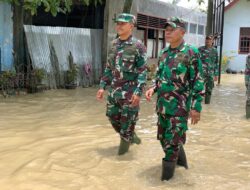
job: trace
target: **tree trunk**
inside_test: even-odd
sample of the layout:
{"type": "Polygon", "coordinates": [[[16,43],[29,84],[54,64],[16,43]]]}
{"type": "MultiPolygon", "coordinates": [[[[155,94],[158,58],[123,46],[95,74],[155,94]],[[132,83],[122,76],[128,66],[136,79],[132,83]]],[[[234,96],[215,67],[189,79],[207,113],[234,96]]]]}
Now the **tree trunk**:
{"type": "Polygon", "coordinates": [[[21,68],[24,61],[24,53],[23,49],[24,47],[23,22],[24,15],[23,0],[21,0],[19,5],[14,4],[13,15],[13,20],[14,26],[13,26],[14,44],[14,48],[13,46],[14,52],[14,63],[16,71],[17,72],[21,72],[23,68],[21,68]]]}
{"type": "Polygon", "coordinates": [[[20,4],[18,5],[14,4],[13,7],[13,33],[14,37],[13,41],[14,59],[14,63],[16,71],[16,72],[20,72],[22,73],[26,72],[26,48],[25,41],[24,28],[24,24],[31,24],[32,22],[32,17],[30,14],[30,13],[25,12],[24,7],[23,9],[24,0],[20,0],[20,4]]]}

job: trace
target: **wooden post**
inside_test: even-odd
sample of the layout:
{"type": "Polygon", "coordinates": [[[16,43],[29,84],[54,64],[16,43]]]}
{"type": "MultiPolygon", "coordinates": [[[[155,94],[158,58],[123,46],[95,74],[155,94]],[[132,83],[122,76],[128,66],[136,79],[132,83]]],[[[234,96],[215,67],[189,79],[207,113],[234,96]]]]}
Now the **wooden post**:
{"type": "Polygon", "coordinates": [[[213,23],[212,24],[213,18],[213,0],[208,0],[208,4],[207,15],[207,22],[206,35],[210,35],[212,33],[213,23]]]}
{"type": "Polygon", "coordinates": [[[148,35],[148,31],[147,27],[144,31],[144,44],[147,48],[148,35]]]}
{"type": "Polygon", "coordinates": [[[131,11],[133,0],[125,0],[123,11],[123,13],[130,13],[131,11]]]}
{"type": "Polygon", "coordinates": [[[159,30],[155,30],[156,32],[156,47],[155,56],[157,59],[158,55],[159,43],[159,30]]]}
{"type": "Polygon", "coordinates": [[[167,47],[166,46],[166,43],[165,30],[163,32],[163,48],[167,47]]]}

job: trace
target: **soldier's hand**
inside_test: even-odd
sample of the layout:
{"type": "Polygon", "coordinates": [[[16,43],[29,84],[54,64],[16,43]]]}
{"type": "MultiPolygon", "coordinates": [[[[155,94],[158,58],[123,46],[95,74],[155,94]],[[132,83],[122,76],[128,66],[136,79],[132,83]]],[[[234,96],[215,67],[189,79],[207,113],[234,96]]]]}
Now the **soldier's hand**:
{"type": "Polygon", "coordinates": [[[218,77],[216,75],[214,78],[214,81],[218,81],[218,77]]]}
{"type": "Polygon", "coordinates": [[[96,99],[99,101],[102,101],[104,96],[104,91],[105,93],[104,89],[99,89],[96,95],[96,99]]]}
{"type": "Polygon", "coordinates": [[[151,97],[153,96],[154,92],[154,88],[151,88],[147,90],[145,94],[146,98],[147,101],[151,101],[151,97]]]}
{"type": "Polygon", "coordinates": [[[133,95],[130,101],[131,101],[131,106],[135,107],[139,106],[140,100],[140,96],[134,95],[133,95]]]}
{"type": "Polygon", "coordinates": [[[197,124],[200,120],[200,113],[195,110],[191,110],[190,112],[191,124],[193,125],[197,124]]]}

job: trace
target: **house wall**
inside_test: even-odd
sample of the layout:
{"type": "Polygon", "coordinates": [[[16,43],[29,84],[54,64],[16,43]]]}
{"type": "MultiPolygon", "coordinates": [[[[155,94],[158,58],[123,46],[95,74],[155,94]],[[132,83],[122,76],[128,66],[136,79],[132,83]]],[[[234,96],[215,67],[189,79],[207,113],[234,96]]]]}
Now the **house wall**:
{"type": "Polygon", "coordinates": [[[223,55],[232,56],[234,56],[233,60],[231,60],[228,66],[230,68],[237,71],[240,71],[245,69],[246,58],[246,54],[239,54],[238,51],[239,47],[239,43],[240,27],[250,27],[250,19],[249,15],[250,11],[250,1],[245,0],[241,0],[236,4],[225,12],[224,19],[224,30],[223,51],[223,55]]]}
{"type": "Polygon", "coordinates": [[[12,17],[13,13],[12,12],[11,5],[6,3],[0,2],[0,52],[1,56],[0,63],[0,71],[2,71],[9,70],[13,68],[13,53],[12,55],[13,49],[13,22],[12,17]]]}
{"type": "MultiPolygon", "coordinates": [[[[146,14],[157,17],[166,18],[172,16],[176,16],[183,17],[188,23],[192,23],[199,24],[204,26],[204,34],[202,35],[189,33],[189,29],[185,37],[186,42],[194,45],[199,46],[204,45],[205,37],[206,18],[206,14],[198,12],[194,10],[187,9],[182,7],[179,7],[174,5],[153,0],[134,0],[133,3],[131,13],[135,15],[138,13],[146,14]]],[[[105,65],[107,54],[108,48],[111,40],[113,40],[116,36],[115,28],[115,24],[113,21],[114,15],[122,12],[125,0],[118,0],[114,1],[110,0],[106,0],[105,15],[104,21],[104,25],[103,52],[104,50],[103,57],[103,65],[105,65]]],[[[136,29],[134,31],[134,36],[142,41],[144,40],[144,31],[136,29]]],[[[148,43],[148,49],[152,46],[151,42],[148,43]]],[[[159,52],[161,48],[160,46],[159,52]]]]}
{"type": "MultiPolygon", "coordinates": [[[[203,35],[195,34],[191,34],[188,29],[184,39],[188,43],[198,46],[204,45],[205,35],[205,30],[207,17],[206,14],[199,12],[174,5],[162,2],[157,2],[153,0],[135,0],[133,4],[132,11],[133,14],[137,15],[137,13],[147,14],[153,16],[164,18],[167,18],[173,16],[177,16],[183,18],[186,22],[190,23],[199,24],[204,26],[204,33],[203,35]]],[[[143,39],[143,36],[141,36],[140,39],[143,39]]]]}

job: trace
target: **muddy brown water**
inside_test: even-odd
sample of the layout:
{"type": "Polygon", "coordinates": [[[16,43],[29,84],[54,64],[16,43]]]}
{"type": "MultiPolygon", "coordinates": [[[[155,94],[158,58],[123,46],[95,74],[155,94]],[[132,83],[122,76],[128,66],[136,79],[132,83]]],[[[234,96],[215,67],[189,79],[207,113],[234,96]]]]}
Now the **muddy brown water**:
{"type": "Polygon", "coordinates": [[[176,168],[175,176],[171,181],[165,182],[160,181],[161,171],[161,160],[163,156],[163,152],[156,138],[156,116],[154,112],[155,101],[148,103],[143,97],[141,107],[140,118],[136,129],[143,142],[140,146],[133,145],[127,155],[121,156],[116,155],[120,137],[114,132],[105,116],[105,101],[99,104],[95,99],[96,88],[80,88],[76,90],[53,90],[42,93],[4,99],[0,97],[0,190],[8,190],[127,190],[208,190],[212,189],[219,190],[238,190],[250,189],[250,120],[245,120],[245,88],[243,75],[222,75],[222,86],[215,86],[211,105],[203,105],[202,120],[198,125],[193,126],[189,125],[189,130],[187,134],[187,143],[185,147],[190,169],[176,168]]]}

